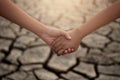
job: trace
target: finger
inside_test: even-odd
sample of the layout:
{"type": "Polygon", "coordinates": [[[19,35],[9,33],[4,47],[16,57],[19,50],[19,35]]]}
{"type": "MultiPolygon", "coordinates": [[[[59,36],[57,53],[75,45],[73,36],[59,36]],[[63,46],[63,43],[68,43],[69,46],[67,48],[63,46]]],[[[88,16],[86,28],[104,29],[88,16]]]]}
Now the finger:
{"type": "Polygon", "coordinates": [[[75,51],[75,49],[73,48],[71,48],[71,52],[69,52],[69,54],[75,51]]]}
{"type": "Polygon", "coordinates": [[[53,47],[54,51],[58,52],[59,50],[63,49],[64,45],[64,42],[63,41],[56,43],[53,47]]]}
{"type": "Polygon", "coordinates": [[[60,55],[65,55],[71,53],[71,50],[69,53],[68,50],[67,48],[63,53],[63,54],[60,55]]]}
{"type": "Polygon", "coordinates": [[[74,52],[74,48],[72,48],[72,52],[74,52]]]}
{"type": "Polygon", "coordinates": [[[65,54],[71,53],[73,51],[71,50],[73,49],[69,48],[65,50],[64,53],[65,54]]]}
{"type": "Polygon", "coordinates": [[[70,53],[72,52],[72,49],[70,48],[67,49],[69,54],[70,53]]]}
{"type": "Polygon", "coordinates": [[[50,44],[51,48],[52,48],[58,38],[57,38],[53,40],[50,44]]]}
{"type": "Polygon", "coordinates": [[[68,54],[69,53],[67,49],[64,51],[64,54],[68,54]]]}
{"type": "Polygon", "coordinates": [[[58,37],[53,41],[52,41],[51,45],[52,47],[59,41],[57,40],[61,40],[63,38],[60,36],[58,37]]]}
{"type": "Polygon", "coordinates": [[[68,51],[68,53],[70,53],[74,52],[74,49],[73,48],[69,48],[68,51]]]}
{"type": "Polygon", "coordinates": [[[57,50],[62,47],[63,47],[64,43],[64,39],[62,38],[58,40],[57,40],[55,44],[52,46],[57,50]]]}
{"type": "Polygon", "coordinates": [[[71,40],[71,36],[69,34],[65,33],[65,35],[66,39],[71,40]]]}
{"type": "Polygon", "coordinates": [[[51,47],[54,48],[56,44],[56,43],[60,43],[57,41],[59,41],[63,38],[62,37],[58,37],[58,38],[54,40],[51,44],[51,47]]]}
{"type": "Polygon", "coordinates": [[[64,54],[64,50],[66,49],[60,49],[62,50],[58,51],[58,55],[60,55],[64,54]]]}
{"type": "Polygon", "coordinates": [[[64,45],[65,44],[62,44],[54,50],[57,52],[59,52],[62,48],[63,50],[64,45]]]}
{"type": "Polygon", "coordinates": [[[70,40],[71,38],[71,37],[67,32],[63,31],[62,32],[62,37],[63,35],[66,39],[70,40]]]}

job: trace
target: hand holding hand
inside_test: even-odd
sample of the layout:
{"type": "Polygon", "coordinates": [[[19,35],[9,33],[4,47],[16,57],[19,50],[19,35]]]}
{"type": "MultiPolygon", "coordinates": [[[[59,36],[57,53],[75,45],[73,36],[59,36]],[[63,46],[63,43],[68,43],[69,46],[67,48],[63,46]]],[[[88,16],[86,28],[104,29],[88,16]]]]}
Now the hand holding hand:
{"type": "Polygon", "coordinates": [[[46,31],[43,31],[42,35],[40,37],[51,47],[52,42],[54,42],[54,40],[61,36],[68,40],[71,39],[71,38],[68,33],[62,30],[52,27],[48,27],[44,30],[46,31]]]}
{"type": "Polygon", "coordinates": [[[76,51],[80,44],[80,42],[82,38],[82,36],[80,37],[81,36],[77,33],[76,29],[66,32],[71,36],[71,40],[68,40],[66,39],[62,36],[58,38],[52,43],[52,47],[55,52],[59,55],[61,55],[69,53],[76,51]]]}

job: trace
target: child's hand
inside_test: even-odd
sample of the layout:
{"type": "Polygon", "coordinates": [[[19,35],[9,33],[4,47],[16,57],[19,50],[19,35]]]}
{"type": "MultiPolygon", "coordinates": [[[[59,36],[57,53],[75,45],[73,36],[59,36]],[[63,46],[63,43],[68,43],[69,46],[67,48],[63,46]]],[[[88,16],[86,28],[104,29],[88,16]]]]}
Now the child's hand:
{"type": "Polygon", "coordinates": [[[77,34],[78,33],[74,30],[72,30],[67,32],[71,37],[71,40],[68,40],[63,37],[62,36],[58,38],[52,43],[52,47],[55,52],[59,55],[61,55],[69,53],[76,51],[79,46],[81,39],[80,39],[77,37],[81,35],[77,34]]]}
{"type": "MultiPolygon", "coordinates": [[[[56,39],[61,36],[68,40],[71,39],[71,38],[68,33],[62,30],[52,27],[46,27],[48,28],[44,30],[41,36],[40,34],[40,36],[51,48],[51,43],[56,39]]],[[[38,36],[39,36],[39,35],[38,34],[38,36]]]]}

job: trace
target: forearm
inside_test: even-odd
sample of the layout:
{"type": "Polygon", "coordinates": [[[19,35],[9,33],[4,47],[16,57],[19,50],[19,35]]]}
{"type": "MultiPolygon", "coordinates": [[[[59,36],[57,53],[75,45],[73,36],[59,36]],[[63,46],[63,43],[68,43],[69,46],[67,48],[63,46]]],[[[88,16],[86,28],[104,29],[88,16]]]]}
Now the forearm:
{"type": "Polygon", "coordinates": [[[14,4],[11,0],[0,0],[0,16],[2,16],[11,21],[29,30],[35,33],[40,35],[42,32],[46,27],[41,23],[30,16],[25,12],[14,4]]]}
{"type": "Polygon", "coordinates": [[[116,2],[112,5],[99,13],[95,16],[80,27],[76,29],[80,34],[81,32],[81,34],[83,37],[94,31],[99,28],[103,26],[116,19],[120,17],[120,0],[116,2]]]}

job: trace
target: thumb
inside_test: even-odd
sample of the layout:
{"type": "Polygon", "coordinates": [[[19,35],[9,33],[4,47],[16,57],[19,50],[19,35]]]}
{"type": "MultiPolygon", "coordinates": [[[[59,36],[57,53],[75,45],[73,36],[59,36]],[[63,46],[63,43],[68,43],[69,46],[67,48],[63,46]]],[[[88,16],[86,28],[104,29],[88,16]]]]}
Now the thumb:
{"type": "Polygon", "coordinates": [[[70,40],[71,38],[71,37],[67,32],[63,31],[63,35],[66,39],[70,40]]]}

